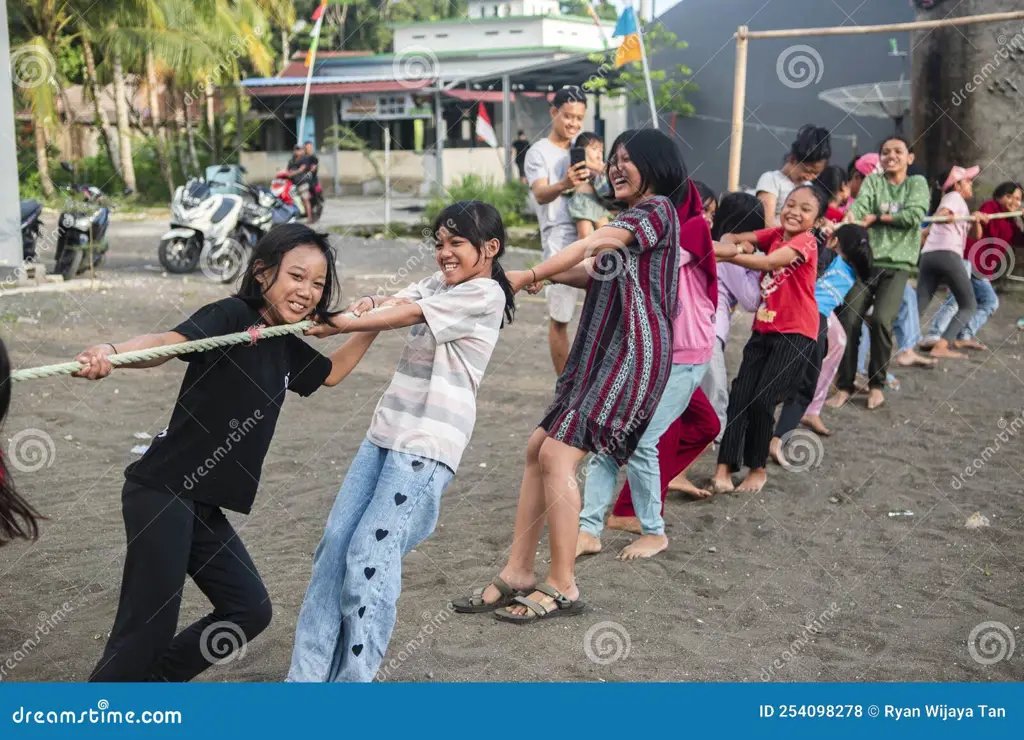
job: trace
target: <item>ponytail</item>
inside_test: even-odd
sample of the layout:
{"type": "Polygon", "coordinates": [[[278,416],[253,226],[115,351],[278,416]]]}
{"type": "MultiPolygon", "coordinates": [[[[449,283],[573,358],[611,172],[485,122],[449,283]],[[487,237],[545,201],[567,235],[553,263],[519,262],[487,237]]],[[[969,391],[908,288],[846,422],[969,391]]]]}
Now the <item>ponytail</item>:
{"type": "Polygon", "coordinates": [[[945,192],[943,186],[951,172],[951,168],[947,168],[941,173],[940,178],[933,182],[932,187],[929,214],[933,215],[938,209],[945,192]]]}
{"type": "Polygon", "coordinates": [[[501,264],[496,256],[492,262],[492,279],[496,281],[502,289],[505,296],[504,318],[501,325],[502,329],[506,323],[512,324],[516,310],[515,299],[515,294],[501,264]]]}

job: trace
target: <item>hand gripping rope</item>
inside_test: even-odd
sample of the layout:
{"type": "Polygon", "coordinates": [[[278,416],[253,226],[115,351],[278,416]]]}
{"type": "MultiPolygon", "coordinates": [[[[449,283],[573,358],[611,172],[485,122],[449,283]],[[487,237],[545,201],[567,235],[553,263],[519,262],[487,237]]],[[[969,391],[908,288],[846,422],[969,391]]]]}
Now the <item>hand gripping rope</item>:
{"type": "MultiPolygon", "coordinates": [[[[110,355],[108,359],[115,366],[208,350],[239,344],[253,344],[260,339],[265,339],[293,334],[300,334],[316,324],[308,320],[297,323],[270,327],[254,327],[246,331],[184,342],[177,344],[110,355]]],[[[18,370],[11,373],[11,381],[19,381],[43,378],[74,373],[87,367],[77,361],[56,364],[18,370]]]]}

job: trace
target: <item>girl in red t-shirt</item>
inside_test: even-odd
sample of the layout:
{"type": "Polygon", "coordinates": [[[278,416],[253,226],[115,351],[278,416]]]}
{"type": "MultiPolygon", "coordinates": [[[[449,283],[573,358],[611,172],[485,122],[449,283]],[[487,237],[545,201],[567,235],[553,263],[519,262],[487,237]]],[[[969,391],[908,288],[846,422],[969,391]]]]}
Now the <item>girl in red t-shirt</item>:
{"type": "Polygon", "coordinates": [[[817,244],[811,230],[823,218],[828,204],[826,194],[818,187],[800,186],[790,193],[780,215],[781,227],[723,236],[725,242],[760,246],[766,254],[740,254],[728,260],[745,268],[765,272],[761,283],[762,299],[753,324],[753,333],[744,350],[742,363],[730,394],[726,428],[719,451],[718,466],[710,487],[717,493],[735,490],[731,476],[744,463],[751,469],[738,488],[742,492],[759,492],[767,480],[766,468],[773,428],[775,407],[800,379],[817,340],[819,325],[818,311],[814,292],[817,268],[817,244]]]}

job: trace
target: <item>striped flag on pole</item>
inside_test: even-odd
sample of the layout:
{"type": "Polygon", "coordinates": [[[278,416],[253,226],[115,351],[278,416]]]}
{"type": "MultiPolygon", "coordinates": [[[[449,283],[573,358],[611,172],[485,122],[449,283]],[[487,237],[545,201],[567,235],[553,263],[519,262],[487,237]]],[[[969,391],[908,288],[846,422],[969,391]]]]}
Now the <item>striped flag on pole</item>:
{"type": "Polygon", "coordinates": [[[307,68],[311,67],[315,59],[323,17],[328,1],[329,0],[321,0],[320,4],[313,12],[312,19],[315,23],[311,36],[310,46],[307,53],[304,64],[307,68]]]}

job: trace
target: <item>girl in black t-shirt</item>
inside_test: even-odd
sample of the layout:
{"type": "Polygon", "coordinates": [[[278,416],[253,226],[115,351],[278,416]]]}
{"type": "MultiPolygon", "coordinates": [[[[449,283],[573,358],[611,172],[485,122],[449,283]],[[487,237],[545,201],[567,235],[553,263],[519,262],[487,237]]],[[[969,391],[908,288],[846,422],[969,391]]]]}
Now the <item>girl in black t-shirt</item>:
{"type": "MultiPolygon", "coordinates": [[[[186,681],[241,648],[268,626],[272,615],[268,594],[245,548],[222,510],[250,512],[286,389],[307,396],[322,385],[335,386],[353,369],[377,335],[370,333],[354,336],[327,359],[295,335],[180,356],[189,364],[167,428],[157,436],[144,456],[128,467],[121,501],[128,543],[118,611],[105,651],[89,680],[96,681],[186,681]],[[211,613],[175,635],[185,575],[189,575],[214,605],[211,613]]],[[[238,294],[205,306],[169,332],[140,336],[120,343],[92,346],[75,359],[86,365],[77,376],[96,380],[111,373],[109,355],[247,330],[252,327],[296,323],[311,317],[326,321],[338,290],[334,254],[325,236],[297,223],[275,228],[257,244],[238,294]]],[[[121,367],[153,367],[169,361],[162,358],[121,367]]]]}

